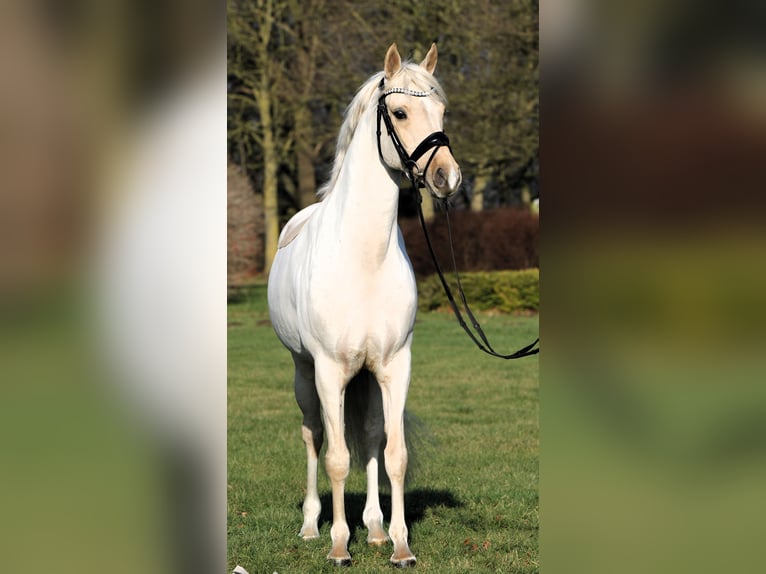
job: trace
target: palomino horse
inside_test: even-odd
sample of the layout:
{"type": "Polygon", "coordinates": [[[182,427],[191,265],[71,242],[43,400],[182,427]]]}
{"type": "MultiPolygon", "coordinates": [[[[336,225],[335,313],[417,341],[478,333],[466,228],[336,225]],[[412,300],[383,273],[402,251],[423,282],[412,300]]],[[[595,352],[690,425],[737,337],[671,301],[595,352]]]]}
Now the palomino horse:
{"type": "Polygon", "coordinates": [[[378,493],[378,463],[383,443],[384,466],[391,484],[392,511],[388,533],[393,543],[392,563],[400,567],[414,564],[416,560],[409,547],[404,511],[404,479],[408,461],[404,433],[404,412],[410,377],[411,346],[417,299],[415,278],[397,222],[400,172],[404,171],[424,183],[432,194],[442,199],[456,192],[462,178],[442,129],[446,100],[442,89],[432,74],[438,60],[434,44],[420,65],[403,62],[394,43],[386,53],[383,72],[376,73],[361,87],[348,108],[340,133],[330,182],[319,192],[323,200],[300,211],[284,227],[269,279],[268,296],[271,321],[281,342],[291,351],[295,366],[295,395],[303,416],[302,434],[307,450],[307,491],[303,507],[304,519],[300,534],[305,540],[319,537],[320,502],[317,490],[317,464],[324,433],[329,441],[324,463],[332,486],[333,521],[331,529],[332,547],[327,558],[337,564],[351,563],[347,546],[350,533],[345,514],[344,487],[351,463],[343,424],[349,415],[363,418],[360,437],[348,437],[361,441],[367,471],[367,496],[363,516],[370,545],[387,543],[378,493]],[[351,409],[352,388],[365,394],[351,409]],[[387,128],[381,134],[381,119],[387,128]]]}

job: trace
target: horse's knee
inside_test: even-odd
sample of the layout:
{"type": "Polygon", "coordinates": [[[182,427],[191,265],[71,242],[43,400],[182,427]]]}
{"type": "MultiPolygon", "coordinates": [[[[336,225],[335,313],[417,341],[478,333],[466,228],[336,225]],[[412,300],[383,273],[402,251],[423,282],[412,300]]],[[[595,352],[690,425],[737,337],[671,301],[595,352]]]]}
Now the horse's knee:
{"type": "Polygon", "coordinates": [[[337,449],[329,449],[325,457],[325,465],[329,478],[333,481],[344,481],[348,476],[350,468],[350,454],[347,448],[337,449]]]}
{"type": "Polygon", "coordinates": [[[406,447],[402,444],[401,445],[389,443],[386,447],[384,452],[385,456],[385,465],[388,476],[391,481],[403,480],[406,473],[408,458],[406,447]]]}

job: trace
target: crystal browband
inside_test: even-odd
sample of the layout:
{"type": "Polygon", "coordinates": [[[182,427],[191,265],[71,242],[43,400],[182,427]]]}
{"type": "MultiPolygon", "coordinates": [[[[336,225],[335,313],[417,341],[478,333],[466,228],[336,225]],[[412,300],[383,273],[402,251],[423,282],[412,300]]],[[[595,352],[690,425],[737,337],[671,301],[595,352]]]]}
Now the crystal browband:
{"type": "Polygon", "coordinates": [[[421,97],[427,97],[435,89],[433,88],[429,91],[423,91],[411,90],[403,88],[391,88],[385,91],[382,95],[382,98],[392,93],[399,93],[412,96],[421,97]]]}

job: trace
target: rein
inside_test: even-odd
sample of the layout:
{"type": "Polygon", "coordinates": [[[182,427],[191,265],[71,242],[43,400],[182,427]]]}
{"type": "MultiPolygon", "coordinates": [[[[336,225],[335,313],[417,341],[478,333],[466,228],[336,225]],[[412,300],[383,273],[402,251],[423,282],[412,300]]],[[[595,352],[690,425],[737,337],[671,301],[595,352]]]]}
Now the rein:
{"type": "Polygon", "coordinates": [[[458,292],[465,311],[478,335],[474,334],[466,323],[457,304],[438,262],[427,228],[421,205],[422,198],[417,188],[413,186],[413,191],[417,196],[417,211],[427,244],[441,283],[453,311],[460,325],[467,334],[480,350],[490,355],[504,359],[515,359],[539,353],[539,348],[534,348],[539,341],[539,337],[532,343],[510,354],[501,354],[494,350],[475,316],[471,310],[466,299],[456,264],[452,239],[451,225],[445,202],[445,212],[447,220],[449,241],[453,268],[458,288],[458,292]]]}
{"type": "MultiPolygon", "coordinates": [[[[385,123],[387,132],[402,163],[404,174],[411,184],[412,192],[416,199],[417,210],[428,248],[444,291],[459,324],[480,350],[492,356],[504,359],[516,359],[539,353],[539,348],[535,348],[539,341],[539,337],[532,343],[510,354],[502,354],[494,350],[475,316],[468,305],[457,268],[452,237],[451,225],[446,201],[444,204],[447,221],[451,258],[460,298],[464,309],[476,333],[469,328],[446,280],[436,256],[427,228],[422,209],[422,197],[418,189],[425,187],[424,177],[439,147],[444,146],[451,150],[448,137],[443,131],[435,132],[426,137],[410,155],[406,152],[397,134],[389,115],[385,101],[386,96],[392,93],[401,93],[418,97],[428,97],[430,92],[393,88],[384,92],[378,100],[376,133],[379,155],[383,161],[380,138],[381,134],[381,119],[385,123]],[[421,172],[416,163],[430,148],[434,148],[424,168],[421,172]]],[[[381,79],[380,85],[381,89],[385,80],[381,79]]]]}

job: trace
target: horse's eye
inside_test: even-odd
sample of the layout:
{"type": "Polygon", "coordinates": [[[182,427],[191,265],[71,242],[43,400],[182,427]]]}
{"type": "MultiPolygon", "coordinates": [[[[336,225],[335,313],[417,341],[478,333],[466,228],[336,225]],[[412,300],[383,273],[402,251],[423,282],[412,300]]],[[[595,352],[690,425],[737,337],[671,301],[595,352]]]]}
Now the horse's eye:
{"type": "Polygon", "coordinates": [[[403,120],[407,118],[407,113],[400,109],[398,109],[393,112],[394,117],[399,120],[403,120]]]}

